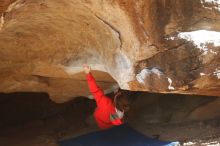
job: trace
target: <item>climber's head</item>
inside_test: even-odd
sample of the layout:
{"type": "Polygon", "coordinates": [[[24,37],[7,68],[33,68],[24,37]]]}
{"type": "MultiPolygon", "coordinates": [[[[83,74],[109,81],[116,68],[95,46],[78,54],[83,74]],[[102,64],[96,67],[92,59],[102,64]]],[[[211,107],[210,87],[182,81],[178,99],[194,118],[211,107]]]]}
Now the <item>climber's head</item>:
{"type": "Polygon", "coordinates": [[[125,92],[121,91],[119,91],[115,94],[114,99],[114,103],[117,109],[121,110],[119,111],[127,112],[128,111],[130,107],[130,103],[129,102],[128,97],[125,92]]]}

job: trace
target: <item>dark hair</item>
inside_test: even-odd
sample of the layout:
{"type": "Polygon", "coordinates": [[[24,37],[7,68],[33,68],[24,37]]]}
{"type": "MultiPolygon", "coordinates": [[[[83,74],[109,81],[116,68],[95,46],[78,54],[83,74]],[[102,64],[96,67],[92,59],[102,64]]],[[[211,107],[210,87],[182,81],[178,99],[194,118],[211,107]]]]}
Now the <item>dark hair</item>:
{"type": "Polygon", "coordinates": [[[114,99],[114,103],[117,109],[121,110],[119,111],[123,111],[125,112],[129,110],[130,104],[131,102],[129,100],[129,91],[121,90],[119,90],[119,91],[115,93],[114,99]]]}

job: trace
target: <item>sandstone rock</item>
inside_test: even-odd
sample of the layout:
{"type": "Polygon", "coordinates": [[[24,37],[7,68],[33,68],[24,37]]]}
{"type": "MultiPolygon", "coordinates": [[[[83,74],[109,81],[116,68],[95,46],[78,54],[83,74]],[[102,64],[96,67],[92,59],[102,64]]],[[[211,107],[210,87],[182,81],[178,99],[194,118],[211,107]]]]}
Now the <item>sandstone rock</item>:
{"type": "Polygon", "coordinates": [[[215,1],[212,2],[204,0],[187,1],[183,0],[176,1],[164,0],[120,0],[106,1],[98,0],[94,1],[90,0],[24,0],[19,0],[15,2],[10,0],[0,1],[0,12],[2,12],[0,24],[0,92],[6,92],[27,91],[46,92],[50,95],[51,99],[57,102],[65,102],[77,96],[86,96],[89,94],[84,75],[81,66],[85,63],[89,64],[95,70],[99,70],[93,73],[98,80],[99,85],[109,92],[117,83],[121,88],[129,90],[169,93],[194,94],[217,96],[220,94],[220,68],[219,42],[220,20],[219,3],[215,1]],[[197,38],[201,38],[202,42],[194,37],[195,33],[197,38]],[[213,35],[218,37],[213,40],[213,35]]]}

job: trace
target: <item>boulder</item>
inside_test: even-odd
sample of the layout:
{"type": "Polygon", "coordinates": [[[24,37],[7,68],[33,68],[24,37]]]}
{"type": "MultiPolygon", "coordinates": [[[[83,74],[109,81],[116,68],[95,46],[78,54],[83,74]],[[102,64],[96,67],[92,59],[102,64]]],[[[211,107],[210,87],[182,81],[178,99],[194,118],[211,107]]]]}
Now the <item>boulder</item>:
{"type": "Polygon", "coordinates": [[[82,71],[82,64],[87,64],[91,66],[94,71],[93,73],[97,80],[99,85],[107,92],[113,91],[118,84],[121,89],[136,91],[144,91],[162,93],[193,94],[199,95],[220,96],[220,25],[220,10],[218,1],[198,0],[189,1],[183,0],[174,1],[166,0],[115,0],[109,1],[95,0],[37,0],[4,0],[0,2],[0,11],[1,15],[0,24],[0,91],[5,93],[22,91],[43,92],[47,92],[52,100],[56,102],[66,102],[78,96],[85,96],[89,95],[88,89],[84,74],[82,71]]]}

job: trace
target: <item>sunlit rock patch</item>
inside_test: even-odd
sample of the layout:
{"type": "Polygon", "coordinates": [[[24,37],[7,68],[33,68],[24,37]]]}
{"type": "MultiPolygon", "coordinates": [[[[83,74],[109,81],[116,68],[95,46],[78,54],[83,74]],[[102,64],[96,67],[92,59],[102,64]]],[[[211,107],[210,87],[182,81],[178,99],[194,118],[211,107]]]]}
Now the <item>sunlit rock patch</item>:
{"type": "MultiPolygon", "coordinates": [[[[212,53],[216,55],[219,54],[215,51],[214,51],[208,47],[209,44],[213,45],[215,47],[220,47],[220,32],[213,31],[201,30],[197,30],[199,31],[187,32],[182,32],[178,34],[178,37],[185,39],[189,41],[192,41],[195,46],[201,50],[202,52],[203,50],[203,55],[206,55],[208,53],[212,53]]],[[[218,49],[219,51],[219,48],[218,49]]]]}
{"type": "Polygon", "coordinates": [[[202,3],[205,8],[210,9],[210,10],[215,9],[219,11],[220,11],[220,1],[218,0],[201,0],[202,3]]]}

